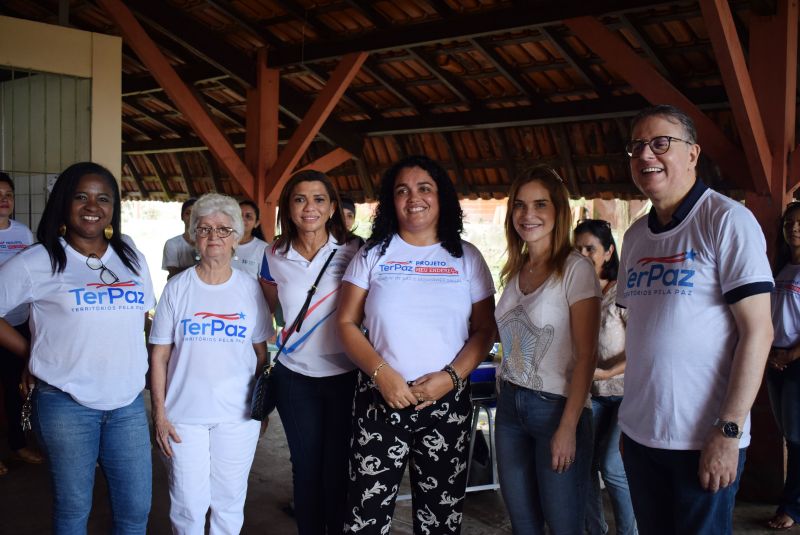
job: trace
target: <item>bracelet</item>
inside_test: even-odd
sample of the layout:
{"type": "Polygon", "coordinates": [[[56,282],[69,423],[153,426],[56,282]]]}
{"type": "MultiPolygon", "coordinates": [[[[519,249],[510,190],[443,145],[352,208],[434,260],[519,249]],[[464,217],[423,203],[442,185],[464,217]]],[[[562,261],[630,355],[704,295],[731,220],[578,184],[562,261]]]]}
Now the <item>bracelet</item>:
{"type": "Polygon", "coordinates": [[[457,392],[461,390],[465,384],[454,368],[451,364],[447,364],[442,370],[448,373],[453,383],[454,388],[457,392]]]}
{"type": "Polygon", "coordinates": [[[373,383],[377,377],[378,373],[381,369],[382,368],[388,364],[386,361],[384,361],[376,367],[372,373],[372,377],[373,383]]]}

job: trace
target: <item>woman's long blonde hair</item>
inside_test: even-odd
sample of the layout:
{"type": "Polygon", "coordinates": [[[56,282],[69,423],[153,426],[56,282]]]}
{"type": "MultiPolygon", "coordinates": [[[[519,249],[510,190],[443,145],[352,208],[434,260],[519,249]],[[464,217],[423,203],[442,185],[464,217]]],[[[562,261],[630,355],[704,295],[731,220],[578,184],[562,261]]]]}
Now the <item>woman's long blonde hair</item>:
{"type": "Polygon", "coordinates": [[[522,240],[514,227],[513,220],[513,210],[520,188],[528,183],[536,181],[540,182],[548,192],[556,212],[550,255],[548,261],[548,267],[560,276],[563,274],[564,264],[572,248],[572,218],[569,202],[569,193],[558,173],[551,167],[544,165],[537,165],[521,173],[514,181],[509,192],[505,222],[505,231],[507,243],[507,260],[500,273],[501,285],[505,286],[510,279],[520,272],[528,257],[528,249],[526,243],[522,240]]]}

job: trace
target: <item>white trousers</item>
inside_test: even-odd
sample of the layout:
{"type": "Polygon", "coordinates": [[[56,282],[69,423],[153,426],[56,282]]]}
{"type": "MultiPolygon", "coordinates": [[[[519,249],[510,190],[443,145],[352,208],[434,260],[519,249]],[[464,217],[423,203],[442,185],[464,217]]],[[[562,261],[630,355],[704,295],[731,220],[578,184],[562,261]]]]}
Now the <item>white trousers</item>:
{"type": "Polygon", "coordinates": [[[210,535],[234,535],[240,532],[243,522],[248,478],[259,436],[260,422],[250,420],[245,422],[210,424],[174,424],[175,429],[181,439],[180,443],[170,441],[174,457],[165,460],[169,471],[170,497],[171,501],[170,516],[173,532],[178,535],[203,535],[207,513],[210,506],[210,535]]]}

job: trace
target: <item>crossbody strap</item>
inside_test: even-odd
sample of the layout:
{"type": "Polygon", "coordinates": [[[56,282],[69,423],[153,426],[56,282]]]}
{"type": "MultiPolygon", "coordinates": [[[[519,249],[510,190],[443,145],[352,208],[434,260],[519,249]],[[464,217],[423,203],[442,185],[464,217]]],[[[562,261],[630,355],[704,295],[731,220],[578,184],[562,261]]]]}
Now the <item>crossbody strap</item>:
{"type": "Polygon", "coordinates": [[[282,353],[289,339],[294,332],[299,332],[313,297],[317,290],[318,285],[324,273],[338,249],[334,249],[329,255],[322,268],[318,274],[315,281],[308,290],[307,297],[301,309],[283,340],[274,358],[270,363],[268,358],[268,364],[265,368],[265,373],[277,362],[278,358],[282,353]]]}

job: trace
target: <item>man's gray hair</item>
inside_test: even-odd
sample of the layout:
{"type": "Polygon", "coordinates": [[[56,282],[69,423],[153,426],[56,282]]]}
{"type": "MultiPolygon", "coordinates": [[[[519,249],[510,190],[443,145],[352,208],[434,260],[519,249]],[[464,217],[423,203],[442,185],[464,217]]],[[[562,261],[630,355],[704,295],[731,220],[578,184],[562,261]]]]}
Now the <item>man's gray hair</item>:
{"type": "Polygon", "coordinates": [[[693,143],[697,143],[697,132],[693,120],[684,112],[675,106],[662,104],[646,108],[640,111],[632,120],[630,126],[631,135],[638,124],[645,119],[654,116],[662,117],[671,122],[679,124],[683,129],[685,133],[686,141],[693,143]]]}
{"type": "Polygon", "coordinates": [[[238,244],[239,239],[243,236],[244,228],[239,203],[232,197],[215,193],[209,193],[200,197],[192,207],[189,229],[192,234],[196,231],[197,223],[200,218],[219,213],[228,216],[231,220],[231,225],[237,236],[235,240],[234,249],[238,244]]]}

